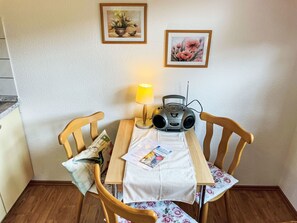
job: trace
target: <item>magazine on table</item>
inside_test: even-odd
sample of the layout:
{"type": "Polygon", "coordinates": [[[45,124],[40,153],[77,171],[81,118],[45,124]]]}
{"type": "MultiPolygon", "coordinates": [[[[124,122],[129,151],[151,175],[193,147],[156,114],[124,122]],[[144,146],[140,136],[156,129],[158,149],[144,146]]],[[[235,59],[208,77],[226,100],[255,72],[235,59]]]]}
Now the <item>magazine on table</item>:
{"type": "Polygon", "coordinates": [[[146,169],[152,169],[158,165],[160,163],[171,153],[172,153],[172,150],[168,149],[165,145],[158,144],[158,143],[151,140],[142,140],[136,144],[131,146],[128,153],[123,156],[122,158],[129,162],[146,169]]]}
{"type": "Polygon", "coordinates": [[[158,165],[161,161],[165,159],[167,155],[171,153],[171,151],[165,148],[158,145],[150,152],[143,157],[139,162],[140,162],[147,166],[151,168],[153,168],[158,165]]]}

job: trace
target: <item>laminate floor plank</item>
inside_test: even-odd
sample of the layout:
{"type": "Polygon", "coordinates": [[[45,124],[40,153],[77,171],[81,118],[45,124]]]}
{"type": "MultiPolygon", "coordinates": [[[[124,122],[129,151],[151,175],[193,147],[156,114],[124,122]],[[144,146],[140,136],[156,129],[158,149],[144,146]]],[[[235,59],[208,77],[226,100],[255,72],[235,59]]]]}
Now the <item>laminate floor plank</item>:
{"type": "MultiPolygon", "coordinates": [[[[80,197],[80,192],[72,185],[43,185],[29,184],[23,193],[7,215],[2,223],[71,223],[76,222],[78,204],[80,197]]],[[[286,200],[283,196],[281,190],[260,190],[238,189],[232,189],[230,192],[230,213],[232,221],[228,222],[225,210],[224,198],[210,204],[209,208],[208,223],[267,223],[297,221],[297,214],[288,204],[286,200]]],[[[84,200],[80,222],[85,223],[102,222],[103,218],[101,208],[98,200],[90,195],[87,195],[84,200]]],[[[189,213],[193,215],[194,213],[189,213]]]]}
{"type": "Polygon", "coordinates": [[[9,212],[3,221],[3,223],[39,223],[44,222],[48,223],[53,222],[60,222],[62,223],[75,222],[77,217],[76,213],[78,200],[79,200],[79,191],[75,187],[71,185],[67,186],[51,186],[29,185],[15,204],[9,212]]]}
{"type": "MultiPolygon", "coordinates": [[[[295,212],[288,207],[286,201],[283,197],[281,192],[277,190],[235,190],[231,190],[230,197],[230,206],[231,222],[258,223],[284,222],[287,221],[297,220],[296,211],[295,212]]],[[[214,223],[223,222],[223,219],[226,221],[226,216],[221,215],[221,212],[225,212],[224,200],[221,199],[216,202],[210,203],[209,210],[208,223],[214,223]],[[218,220],[217,215],[221,216],[218,220]]]]}
{"type": "Polygon", "coordinates": [[[103,222],[103,218],[102,212],[100,207],[101,207],[98,200],[92,196],[87,194],[87,195],[85,198],[81,216],[80,223],[86,223],[97,222],[95,223],[103,222]]]}

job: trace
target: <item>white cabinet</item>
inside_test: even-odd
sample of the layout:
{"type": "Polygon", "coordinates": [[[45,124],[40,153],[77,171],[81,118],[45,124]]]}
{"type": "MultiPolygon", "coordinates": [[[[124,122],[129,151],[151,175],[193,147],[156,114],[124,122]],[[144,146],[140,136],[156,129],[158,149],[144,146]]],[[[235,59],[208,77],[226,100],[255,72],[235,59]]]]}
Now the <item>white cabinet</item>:
{"type": "MultiPolygon", "coordinates": [[[[0,133],[0,194],[5,210],[8,212],[25,188],[33,176],[33,172],[29,153],[25,136],[21,118],[20,115],[19,108],[16,108],[4,117],[0,119],[0,124],[1,126],[0,133]]],[[[0,218],[3,211],[0,203],[0,218]]]]}

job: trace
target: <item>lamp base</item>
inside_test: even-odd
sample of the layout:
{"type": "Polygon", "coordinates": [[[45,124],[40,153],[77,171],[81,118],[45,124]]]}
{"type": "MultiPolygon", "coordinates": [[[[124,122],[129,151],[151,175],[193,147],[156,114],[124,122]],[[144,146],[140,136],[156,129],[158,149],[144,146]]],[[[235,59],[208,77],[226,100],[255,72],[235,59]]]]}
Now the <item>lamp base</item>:
{"type": "Polygon", "coordinates": [[[144,129],[148,129],[152,127],[153,125],[152,121],[150,120],[146,120],[146,123],[144,124],[142,119],[137,121],[136,122],[136,126],[139,128],[144,129]]]}

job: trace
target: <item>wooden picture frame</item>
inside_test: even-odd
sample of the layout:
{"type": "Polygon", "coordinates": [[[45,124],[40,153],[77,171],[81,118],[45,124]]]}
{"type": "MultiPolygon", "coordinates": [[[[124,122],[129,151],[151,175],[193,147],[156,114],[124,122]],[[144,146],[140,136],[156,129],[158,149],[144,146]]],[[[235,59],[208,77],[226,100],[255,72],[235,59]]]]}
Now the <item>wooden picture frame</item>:
{"type": "Polygon", "coordinates": [[[212,31],[210,30],[165,30],[165,67],[186,67],[190,68],[191,67],[204,68],[208,67],[209,54],[210,50],[212,31]]]}
{"type": "Polygon", "coordinates": [[[100,3],[100,10],[101,28],[102,42],[105,43],[127,44],[134,43],[138,43],[143,44],[147,42],[147,4],[143,3],[100,3]]]}

